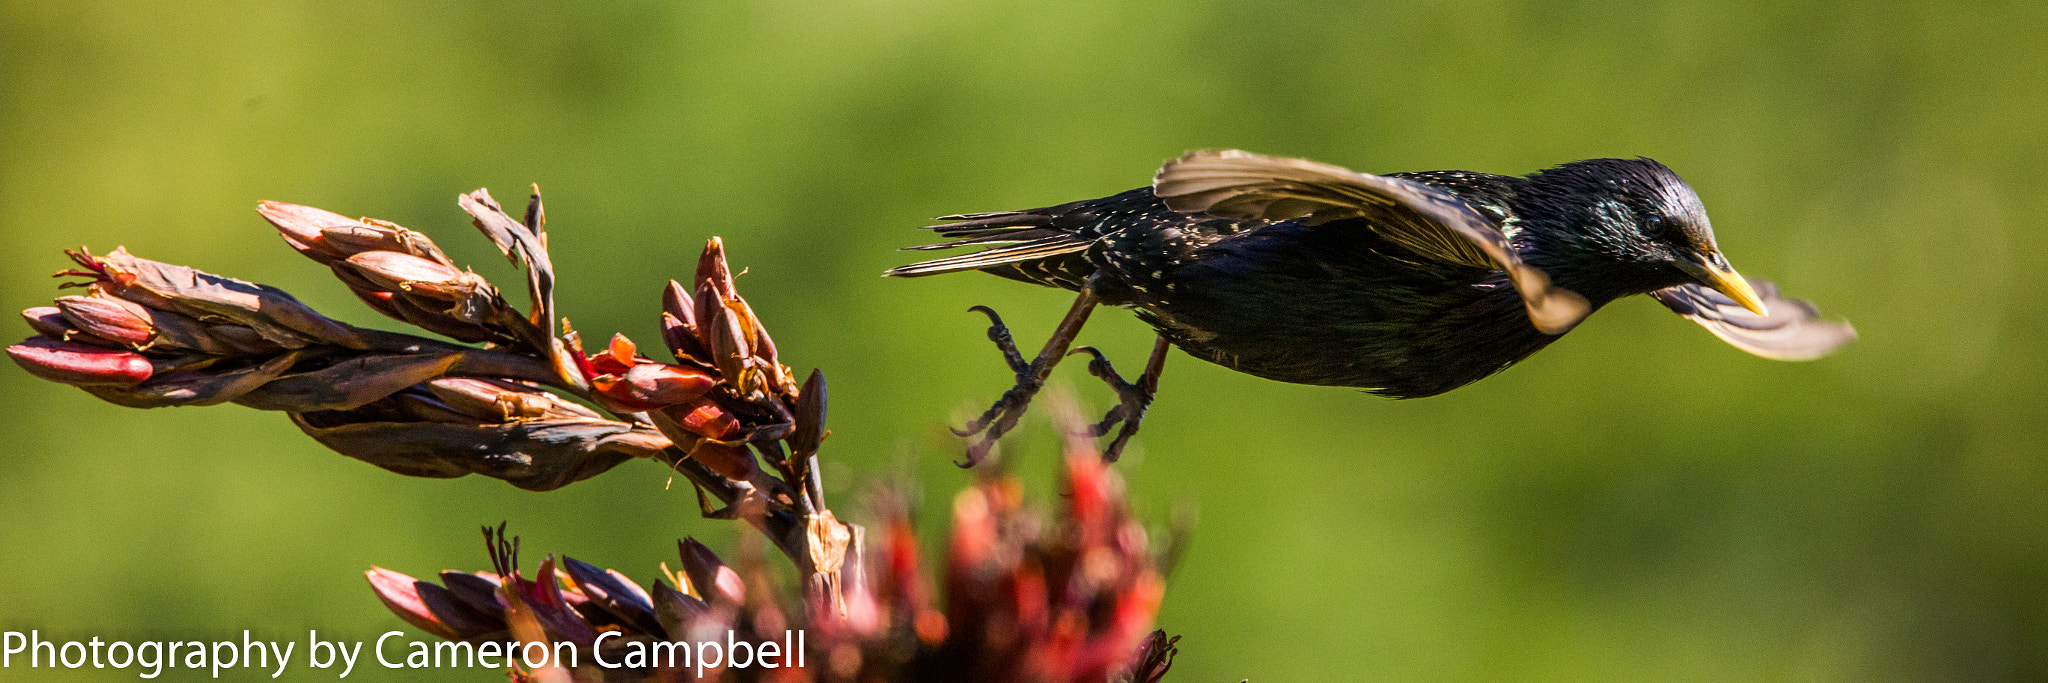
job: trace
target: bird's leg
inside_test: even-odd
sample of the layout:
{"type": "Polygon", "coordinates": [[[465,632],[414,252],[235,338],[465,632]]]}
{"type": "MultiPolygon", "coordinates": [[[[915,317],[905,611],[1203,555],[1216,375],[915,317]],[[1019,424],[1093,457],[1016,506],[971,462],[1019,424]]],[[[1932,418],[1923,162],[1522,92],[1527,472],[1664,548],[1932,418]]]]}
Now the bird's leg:
{"type": "Polygon", "coordinates": [[[1160,336],[1156,340],[1145,370],[1135,383],[1124,380],[1104,355],[1092,347],[1077,347],[1072,353],[1086,352],[1093,357],[1088,367],[1091,374],[1104,380],[1119,396],[1119,405],[1108,412],[1101,422],[1091,427],[1090,436],[1101,437],[1120,422],[1122,426],[1114,440],[1101,452],[1106,461],[1113,462],[1118,459],[1125,444],[1138,430],[1149,405],[1155,395],[1167,353],[1171,347],[1165,336],[1160,336]]]}
{"type": "Polygon", "coordinates": [[[983,414],[955,433],[963,437],[980,434],[981,438],[969,446],[966,461],[955,463],[963,467],[970,467],[980,462],[1001,436],[1014,427],[1035,395],[1043,386],[1055,366],[1064,356],[1100,299],[1095,292],[1096,276],[1091,276],[1082,286],[1071,308],[1037,356],[1028,363],[1024,361],[1007,328],[993,310],[981,305],[972,308],[987,315],[993,322],[987,334],[998,346],[1016,377],[1016,384],[1008,390],[983,414]]]}

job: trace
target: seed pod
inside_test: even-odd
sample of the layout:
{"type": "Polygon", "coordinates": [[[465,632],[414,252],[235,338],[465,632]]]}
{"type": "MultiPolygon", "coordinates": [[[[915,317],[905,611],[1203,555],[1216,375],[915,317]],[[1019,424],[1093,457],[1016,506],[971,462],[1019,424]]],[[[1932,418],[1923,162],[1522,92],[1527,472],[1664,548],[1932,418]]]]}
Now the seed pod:
{"type": "Polygon", "coordinates": [[[352,411],[325,411],[290,414],[293,420],[305,433],[334,451],[409,476],[452,478],[474,473],[504,480],[526,490],[547,491],[597,475],[633,457],[656,458],[673,443],[652,430],[603,419],[548,419],[503,423],[450,424],[431,422],[358,421],[359,417],[375,413],[368,407],[352,411]]]}
{"type": "Polygon", "coordinates": [[[25,370],[41,379],[79,386],[130,387],[149,379],[153,373],[153,367],[148,359],[136,353],[40,337],[33,337],[7,348],[8,355],[25,370]]]}
{"type": "Polygon", "coordinates": [[[232,369],[219,369],[210,361],[204,361],[176,370],[173,362],[160,362],[149,380],[131,387],[107,386],[87,387],[86,391],[103,400],[127,407],[144,408],[215,405],[240,399],[278,377],[296,361],[299,353],[292,352],[278,355],[258,365],[232,369]]]}
{"type": "Polygon", "coordinates": [[[576,418],[599,419],[598,414],[583,407],[555,398],[553,394],[528,386],[505,380],[443,377],[431,380],[421,385],[435,396],[453,408],[483,421],[506,422],[521,419],[560,418],[576,418]]]}
{"type": "Polygon", "coordinates": [[[693,331],[697,324],[695,302],[685,288],[678,282],[670,279],[663,295],[663,312],[676,318],[684,327],[693,331]]]}
{"type": "Polygon", "coordinates": [[[630,580],[618,572],[601,568],[576,560],[565,555],[560,566],[574,581],[579,590],[593,603],[614,617],[643,632],[662,635],[663,628],[655,612],[651,597],[630,580]]]}

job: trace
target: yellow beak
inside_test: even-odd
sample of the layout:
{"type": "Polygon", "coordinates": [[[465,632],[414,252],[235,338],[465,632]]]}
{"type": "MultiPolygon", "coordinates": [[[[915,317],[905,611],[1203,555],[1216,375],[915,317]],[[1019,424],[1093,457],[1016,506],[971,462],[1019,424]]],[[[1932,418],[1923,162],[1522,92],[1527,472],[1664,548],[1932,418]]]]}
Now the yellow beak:
{"type": "Polygon", "coordinates": [[[1768,316],[1768,309],[1753,287],[1721,259],[1713,258],[1704,264],[1687,260],[1678,260],[1677,266],[1696,278],[1700,283],[1726,295],[1757,316],[1768,316]],[[1721,260],[1721,265],[1712,263],[1721,260]]]}

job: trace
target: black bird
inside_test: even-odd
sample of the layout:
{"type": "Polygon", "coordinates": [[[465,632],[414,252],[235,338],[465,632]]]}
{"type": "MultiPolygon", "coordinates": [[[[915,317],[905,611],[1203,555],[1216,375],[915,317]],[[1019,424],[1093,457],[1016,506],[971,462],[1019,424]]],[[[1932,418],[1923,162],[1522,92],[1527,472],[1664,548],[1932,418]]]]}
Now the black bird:
{"type": "Polygon", "coordinates": [[[1856,336],[1848,323],[1821,321],[1814,307],[1738,275],[1718,249],[1699,198],[1672,170],[1648,158],[1575,161],[1520,178],[1456,170],[1372,175],[1307,160],[1269,157],[1236,150],[1207,150],[1166,162],[1150,187],[1046,208],[948,216],[931,229],[952,240],[910,249],[988,246],[982,251],[897,267],[885,275],[908,277],[972,270],[1080,293],[1071,310],[1036,359],[1025,362],[995,311],[981,307],[1018,383],[960,434],[985,436],[968,450],[969,465],[1014,425],[1097,304],[1129,307],[1160,333],[1147,367],[1136,383],[1126,381],[1091,347],[1091,371],[1116,389],[1122,402],[1095,429],[1097,436],[1125,423],[1105,454],[1113,459],[1137,428],[1154,392],[1169,344],[1233,370],[1292,383],[1357,387],[1396,398],[1432,397],[1491,375],[1547,346],[1604,303],[1644,292],[1738,348],[1766,358],[1800,360],[1820,357],[1856,336]]]}

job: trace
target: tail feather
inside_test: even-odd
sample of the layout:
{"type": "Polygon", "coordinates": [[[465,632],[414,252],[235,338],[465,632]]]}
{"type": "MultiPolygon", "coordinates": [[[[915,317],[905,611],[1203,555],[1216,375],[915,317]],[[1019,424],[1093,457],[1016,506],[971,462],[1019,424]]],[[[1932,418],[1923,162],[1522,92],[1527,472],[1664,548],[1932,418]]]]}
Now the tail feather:
{"type": "MultiPolygon", "coordinates": [[[[884,276],[901,277],[914,277],[972,270],[979,270],[1001,265],[1037,260],[1087,250],[1095,241],[1068,233],[1057,233],[1052,235],[992,248],[977,252],[910,264],[885,271],[884,276]]],[[[935,249],[983,243],[999,243],[988,236],[973,239],[915,247],[910,249],[935,249]]]]}

